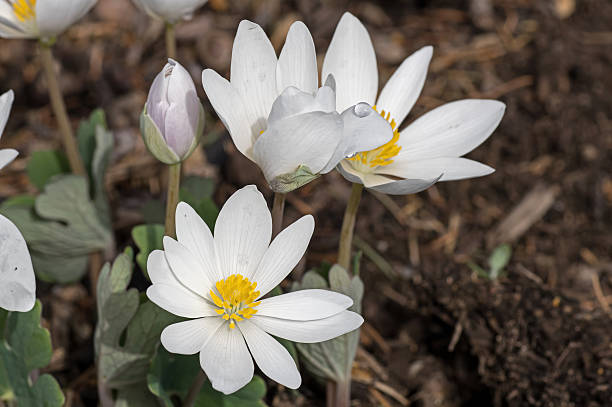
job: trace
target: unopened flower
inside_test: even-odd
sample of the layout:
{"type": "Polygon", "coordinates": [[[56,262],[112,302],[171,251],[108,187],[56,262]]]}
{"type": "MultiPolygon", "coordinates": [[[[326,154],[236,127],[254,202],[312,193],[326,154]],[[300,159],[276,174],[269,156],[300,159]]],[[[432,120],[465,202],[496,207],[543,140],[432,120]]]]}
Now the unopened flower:
{"type": "MultiPolygon", "coordinates": [[[[26,243],[21,234],[13,223],[0,214],[0,307],[10,311],[27,312],[33,308],[35,301],[35,278],[31,260],[26,243]]],[[[7,122],[14,97],[13,92],[10,91],[0,96],[0,139],[7,122]]],[[[17,155],[17,151],[10,149],[2,149],[0,153],[0,169],[12,161],[17,155]]]]}
{"type": "Polygon", "coordinates": [[[135,4],[144,11],[153,17],[171,24],[175,23],[182,19],[187,19],[191,18],[195,10],[204,5],[209,0],[134,0],[135,4]]]}
{"type": "Polygon", "coordinates": [[[0,0],[0,37],[9,38],[24,38],[50,40],[63,32],[71,25],[81,18],[95,5],[97,0],[0,0]]]}
{"type": "Polygon", "coordinates": [[[200,364],[215,389],[227,394],[235,392],[251,380],[254,372],[253,358],[262,372],[272,379],[290,388],[298,388],[302,381],[295,363],[288,351],[272,335],[296,342],[313,343],[328,340],[358,328],[364,320],[360,315],[347,310],[352,304],[352,299],[341,294],[325,290],[304,290],[267,298],[263,298],[287,276],[303,255],[313,232],[314,219],[308,214],[285,229],[270,244],[272,229],[271,216],[263,196],[254,186],[246,186],[231,196],[222,209],[216,222],[214,237],[204,222],[190,206],[184,203],[178,205],[176,215],[176,229],[178,241],[168,237],[164,237],[164,251],[156,250],[149,255],[147,267],[153,284],[147,291],[147,296],[157,305],[174,314],[193,319],[168,326],[162,333],[161,342],[168,351],[180,354],[200,354],[200,364]]]}
{"type": "Polygon", "coordinates": [[[394,131],[392,140],[379,148],[363,151],[341,162],[338,169],[349,181],[363,184],[367,187],[387,194],[406,194],[419,192],[439,181],[448,181],[483,176],[495,171],[489,166],[461,157],[474,149],[487,139],[498,125],[505,111],[505,105],[499,101],[470,99],[448,103],[427,113],[400,131],[400,126],[414,105],[423,87],[432,53],[432,47],[424,47],[407,58],[391,77],[376,100],[378,89],[378,73],[375,54],[369,35],[361,22],[349,13],[345,13],[337,27],[323,64],[323,75],[333,75],[337,83],[337,111],[359,102],[375,104],[375,108],[391,125],[394,131]]]}
{"type": "Polygon", "coordinates": [[[196,92],[195,86],[189,73],[176,61],[169,59],[168,63],[157,76],[152,84],[144,110],[141,116],[141,132],[146,145],[152,154],[165,164],[175,164],[181,162],[190,156],[197,146],[204,128],[204,111],[196,92]]]}
{"type": "Polygon", "coordinates": [[[279,58],[261,27],[249,21],[241,21],[233,45],[231,68],[231,83],[209,68],[203,72],[202,81],[209,100],[228,130],[238,150],[247,157],[259,165],[272,189],[277,192],[288,192],[333,169],[340,160],[357,152],[377,147],[392,139],[392,130],[388,123],[375,114],[369,105],[357,102],[338,111],[336,104],[335,86],[332,77],[325,76],[326,85],[318,90],[318,74],[315,49],[311,34],[302,22],[296,22],[291,26],[279,58]]]}

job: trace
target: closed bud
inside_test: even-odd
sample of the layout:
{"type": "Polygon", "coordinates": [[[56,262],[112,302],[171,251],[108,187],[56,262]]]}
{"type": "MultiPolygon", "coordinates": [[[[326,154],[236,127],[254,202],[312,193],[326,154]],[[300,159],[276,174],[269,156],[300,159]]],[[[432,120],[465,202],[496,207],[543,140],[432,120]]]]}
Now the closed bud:
{"type": "Polygon", "coordinates": [[[155,79],[151,87],[145,107],[140,120],[141,132],[145,143],[150,152],[159,160],[168,165],[180,163],[190,156],[197,146],[204,128],[204,111],[196,92],[194,83],[190,75],[179,63],[170,59],[168,63],[155,79]]]}

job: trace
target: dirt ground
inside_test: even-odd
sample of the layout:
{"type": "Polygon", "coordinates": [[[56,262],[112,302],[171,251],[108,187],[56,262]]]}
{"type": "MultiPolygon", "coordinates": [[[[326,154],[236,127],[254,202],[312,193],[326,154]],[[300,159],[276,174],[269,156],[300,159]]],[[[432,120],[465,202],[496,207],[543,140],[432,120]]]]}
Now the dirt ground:
{"type": "MultiPolygon", "coordinates": [[[[490,140],[468,156],[497,168],[493,175],[480,179],[440,184],[418,195],[399,197],[365,194],[357,222],[357,247],[364,252],[361,271],[366,287],[361,345],[353,371],[353,406],[586,406],[612,406],[612,2],[606,0],[517,0],[423,1],[212,0],[192,20],[178,28],[179,59],[197,79],[205,66],[228,73],[233,36],[239,21],[245,17],[262,25],[279,51],[290,22],[301,18],[311,29],[321,61],[341,12],[349,9],[365,23],[374,41],[383,84],[402,60],[423,45],[434,45],[434,56],[424,91],[407,122],[444,102],[464,98],[495,98],[508,104],[505,118],[490,140]],[[485,264],[490,251],[500,243],[511,243],[514,255],[502,276],[494,282],[478,276],[467,263],[485,264]]],[[[142,203],[160,196],[164,183],[161,168],[146,152],[138,132],[138,117],[151,81],[164,63],[163,28],[136,11],[127,0],[101,0],[91,16],[60,39],[55,51],[62,63],[62,84],[74,122],[103,106],[116,139],[115,161],[108,177],[119,248],[130,244],[130,228],[142,222],[142,203]]],[[[2,146],[18,148],[21,157],[0,175],[0,198],[34,191],[24,172],[30,152],[57,147],[55,127],[34,43],[0,40],[0,84],[16,91],[16,104],[2,146]]],[[[71,406],[94,406],[97,398],[92,343],[95,310],[87,283],[40,288],[46,325],[51,329],[55,351],[49,370],[60,380],[71,406]]],[[[351,187],[336,173],[309,184],[288,196],[287,223],[307,212],[315,215],[317,228],[305,261],[292,276],[335,258],[342,215],[351,187]]],[[[217,179],[216,201],[220,204],[237,188],[251,182],[265,189],[264,181],[252,164],[238,154],[200,89],[208,111],[208,144],[189,161],[186,172],[217,179]]],[[[324,406],[324,390],[308,378],[297,396],[271,383],[266,402],[273,406],[324,406]]]]}

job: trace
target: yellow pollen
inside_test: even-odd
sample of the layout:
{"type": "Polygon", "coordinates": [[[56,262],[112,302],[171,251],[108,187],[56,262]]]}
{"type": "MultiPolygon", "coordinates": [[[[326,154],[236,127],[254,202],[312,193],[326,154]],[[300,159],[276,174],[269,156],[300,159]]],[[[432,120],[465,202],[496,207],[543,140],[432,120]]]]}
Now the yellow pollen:
{"type": "Polygon", "coordinates": [[[36,0],[14,0],[12,3],[13,11],[15,15],[19,21],[24,22],[30,19],[35,18],[36,14],[35,12],[36,8],[36,0]]]}
{"type": "Polygon", "coordinates": [[[251,282],[246,278],[239,274],[234,274],[224,279],[218,281],[215,285],[215,289],[210,289],[210,296],[217,308],[216,313],[228,322],[231,329],[236,328],[236,323],[246,319],[250,319],[257,311],[256,307],[260,305],[261,301],[254,302],[260,296],[260,291],[256,291],[257,283],[251,282]]]}
{"type": "MultiPolygon", "coordinates": [[[[397,144],[400,136],[395,120],[391,118],[390,112],[386,112],[383,110],[378,113],[389,123],[393,131],[393,136],[391,140],[385,144],[373,150],[357,153],[355,156],[348,158],[348,160],[368,166],[372,168],[389,165],[394,161],[393,158],[398,155],[402,147],[397,144]]],[[[376,106],[372,107],[378,112],[376,106]]]]}

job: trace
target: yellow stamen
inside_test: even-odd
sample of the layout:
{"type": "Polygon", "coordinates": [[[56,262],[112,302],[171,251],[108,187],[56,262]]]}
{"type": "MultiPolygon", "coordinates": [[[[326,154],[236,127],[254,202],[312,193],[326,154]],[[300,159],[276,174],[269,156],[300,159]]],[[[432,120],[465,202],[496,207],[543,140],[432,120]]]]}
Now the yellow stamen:
{"type": "Polygon", "coordinates": [[[36,14],[35,12],[36,8],[36,0],[14,0],[12,4],[13,10],[15,15],[19,21],[24,22],[30,19],[35,18],[36,14]]]}
{"type": "MultiPolygon", "coordinates": [[[[390,124],[393,131],[393,136],[391,140],[385,144],[373,150],[358,153],[354,156],[347,159],[352,162],[373,168],[380,166],[385,166],[390,164],[394,161],[393,158],[398,155],[402,147],[397,144],[400,136],[395,120],[391,118],[390,112],[386,112],[383,110],[378,113],[390,124]]],[[[376,106],[372,107],[378,112],[376,106]]]]}
{"type": "Polygon", "coordinates": [[[232,330],[236,327],[236,323],[246,319],[250,319],[253,315],[257,313],[256,306],[260,305],[261,301],[254,302],[260,295],[260,291],[256,291],[257,283],[251,282],[246,278],[239,274],[233,274],[226,278],[218,281],[215,285],[216,291],[211,288],[210,295],[212,300],[217,307],[216,313],[221,316],[224,320],[229,321],[229,326],[232,330]]]}

